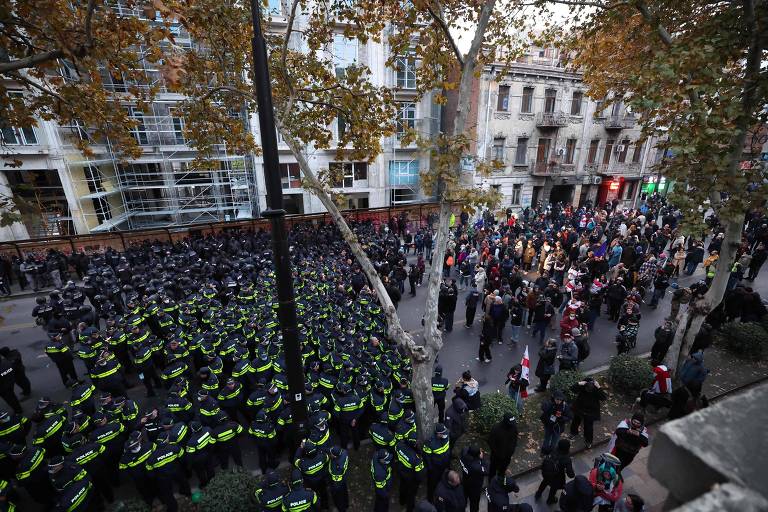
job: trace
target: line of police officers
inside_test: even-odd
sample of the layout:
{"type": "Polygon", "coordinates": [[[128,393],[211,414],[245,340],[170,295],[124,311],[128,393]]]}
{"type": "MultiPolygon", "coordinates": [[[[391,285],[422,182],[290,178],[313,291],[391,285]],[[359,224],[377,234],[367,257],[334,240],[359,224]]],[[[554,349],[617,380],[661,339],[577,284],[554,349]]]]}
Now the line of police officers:
{"type": "MultiPolygon", "coordinates": [[[[400,477],[400,503],[411,512],[420,483],[427,475],[428,493],[435,493],[450,461],[451,432],[441,422],[423,447],[417,441],[412,394],[408,386],[412,369],[406,356],[383,335],[386,331],[382,311],[367,287],[354,293],[349,278],[355,273],[338,237],[325,232],[327,251],[319,255],[300,245],[295,254],[295,281],[306,386],[304,398],[310,412],[308,431],[299,435],[293,422],[274,298],[275,284],[269,254],[247,252],[228,235],[160,249],[147,245],[117,259],[99,255],[90,259],[86,291],[70,282],[34,312],[50,336],[45,351],[58,368],[63,383],[71,389],[71,399],[64,405],[42,397],[30,421],[20,414],[0,413],[0,511],[11,507],[15,486],[25,488],[33,499],[50,508],[65,511],[97,510],[113,498],[113,487],[126,476],[146,503],[159,499],[169,511],[177,508],[174,491],[190,495],[188,475],[194,473],[203,488],[215,474],[216,467],[242,466],[241,439],[248,434],[257,448],[260,470],[268,476],[256,495],[263,508],[296,512],[328,506],[328,494],[340,512],[348,508],[346,477],[349,443],[356,449],[367,431],[377,450],[370,467],[378,512],[388,510],[393,465],[400,477]],[[134,375],[144,384],[148,398],[162,388],[163,404],[143,410],[126,394],[134,375]],[[285,487],[274,472],[285,448],[296,469],[285,487]],[[87,375],[78,375],[74,359],[82,360],[87,375]],[[95,308],[83,306],[86,296],[95,308]]],[[[264,235],[250,234],[250,244],[257,244],[264,235]]],[[[482,484],[469,498],[479,500],[482,484]]]]}

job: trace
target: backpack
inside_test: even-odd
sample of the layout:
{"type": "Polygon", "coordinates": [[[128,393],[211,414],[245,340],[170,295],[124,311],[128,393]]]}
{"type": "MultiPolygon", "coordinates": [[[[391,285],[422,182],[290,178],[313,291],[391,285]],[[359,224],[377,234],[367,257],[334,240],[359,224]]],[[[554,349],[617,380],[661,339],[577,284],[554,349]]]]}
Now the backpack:
{"type": "Polygon", "coordinates": [[[449,256],[446,261],[446,265],[449,266],[449,267],[454,265],[454,260],[453,256],[449,256]]]}
{"type": "Polygon", "coordinates": [[[556,454],[549,454],[543,459],[541,469],[541,474],[544,479],[551,479],[559,477],[560,473],[560,469],[559,460],[556,454]]]}

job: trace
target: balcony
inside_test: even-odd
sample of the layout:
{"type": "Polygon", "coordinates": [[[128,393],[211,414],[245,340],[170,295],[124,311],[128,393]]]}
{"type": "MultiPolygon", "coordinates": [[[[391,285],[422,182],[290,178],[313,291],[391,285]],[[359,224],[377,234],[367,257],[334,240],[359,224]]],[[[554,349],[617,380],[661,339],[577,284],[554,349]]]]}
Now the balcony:
{"type": "Polygon", "coordinates": [[[603,125],[606,130],[615,131],[625,129],[629,129],[634,128],[635,124],[635,118],[631,116],[612,115],[605,118],[603,125]]]}
{"type": "Polygon", "coordinates": [[[536,117],[536,126],[539,128],[557,128],[567,126],[568,122],[568,116],[561,112],[539,112],[536,117]]]}
{"type": "Polygon", "coordinates": [[[536,176],[548,176],[552,175],[555,165],[554,163],[540,162],[532,162],[530,166],[531,175],[536,176]]]}

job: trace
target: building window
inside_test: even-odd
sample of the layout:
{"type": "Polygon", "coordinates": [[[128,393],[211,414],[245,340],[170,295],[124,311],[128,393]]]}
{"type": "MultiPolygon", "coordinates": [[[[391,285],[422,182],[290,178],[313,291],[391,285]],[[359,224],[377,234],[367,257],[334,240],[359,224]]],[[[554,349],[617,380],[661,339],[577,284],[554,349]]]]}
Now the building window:
{"type": "Polygon", "coordinates": [[[390,186],[406,186],[419,184],[419,165],[417,160],[393,160],[389,162],[390,186]]]}
{"type": "Polygon", "coordinates": [[[418,200],[418,192],[414,190],[409,188],[403,189],[392,189],[390,198],[392,204],[404,203],[413,202],[418,200]]]}
{"type": "MultiPolygon", "coordinates": [[[[0,130],[0,141],[6,145],[33,145],[38,144],[38,141],[35,130],[31,127],[25,127],[19,128],[5,125],[0,130]]],[[[18,99],[23,98],[23,93],[16,91],[8,92],[8,96],[18,99]]]]}
{"type": "Polygon", "coordinates": [[[605,148],[603,158],[603,165],[607,165],[610,164],[611,156],[613,149],[615,141],[614,139],[608,139],[605,148]]]}
{"type": "Polygon", "coordinates": [[[582,104],[583,96],[583,92],[579,91],[574,91],[572,95],[570,115],[581,115],[582,104]]]}
{"type": "Polygon", "coordinates": [[[540,138],[538,141],[537,152],[537,156],[536,163],[547,163],[549,156],[550,151],[551,139],[549,138],[540,138]]]}
{"type": "Polygon", "coordinates": [[[545,94],[544,113],[554,113],[557,93],[556,89],[545,89],[545,94]]]}
{"type": "Polygon", "coordinates": [[[521,165],[525,165],[527,162],[528,138],[521,137],[517,139],[517,144],[515,156],[515,164],[521,165]]]}
{"type": "Polygon", "coordinates": [[[521,102],[521,113],[531,113],[533,106],[533,101],[534,87],[524,87],[521,102]]]}
{"type": "Polygon", "coordinates": [[[572,138],[571,139],[567,139],[566,144],[564,162],[566,164],[573,164],[574,162],[577,139],[572,138]]]}
{"type": "Polygon", "coordinates": [[[355,181],[367,180],[367,171],[368,164],[364,162],[330,162],[329,167],[333,180],[333,187],[338,188],[349,188],[353,187],[355,181]]]}
{"type": "Polygon", "coordinates": [[[599,147],[600,139],[593,139],[590,144],[587,162],[589,164],[594,164],[596,161],[599,147]]]}
{"type": "Polygon", "coordinates": [[[497,111],[508,111],[509,107],[509,98],[510,86],[499,86],[498,96],[497,103],[497,108],[496,106],[497,111]]]}
{"type": "Polygon", "coordinates": [[[282,187],[284,189],[301,188],[301,181],[300,168],[298,163],[281,163],[279,164],[282,187]]]}
{"type": "Polygon", "coordinates": [[[597,100],[596,102],[595,111],[593,115],[596,118],[600,118],[604,117],[604,111],[603,113],[605,101],[603,100],[597,100]]]}
{"type": "Polygon", "coordinates": [[[501,137],[496,137],[498,138],[494,138],[493,144],[492,155],[492,160],[504,163],[505,159],[505,138],[501,137]]]}
{"type": "Polygon", "coordinates": [[[641,159],[644,145],[644,144],[639,142],[635,145],[632,157],[632,162],[635,163],[639,163],[641,159]]]}
{"type": "Polygon", "coordinates": [[[341,141],[347,132],[348,128],[348,123],[343,115],[339,114],[336,119],[337,137],[337,141],[341,141]]]}
{"type": "Polygon", "coordinates": [[[514,184],[512,188],[511,199],[511,205],[521,205],[522,184],[514,184]]]}
{"type": "Polygon", "coordinates": [[[616,117],[621,115],[622,106],[622,102],[617,102],[612,104],[612,108],[611,115],[616,117]]]}
{"type": "Polygon", "coordinates": [[[130,111],[131,117],[136,121],[136,125],[133,129],[133,136],[139,145],[149,145],[148,137],[148,133],[146,127],[144,123],[144,113],[136,108],[131,108],[130,111]]]}
{"type": "Polygon", "coordinates": [[[397,125],[397,136],[398,140],[405,136],[407,131],[415,129],[416,119],[416,104],[411,102],[400,103],[400,108],[398,112],[397,125]]]}
{"type": "Polygon", "coordinates": [[[398,88],[405,89],[416,89],[416,62],[414,58],[404,56],[396,58],[396,84],[398,88]]]}
{"type": "Polygon", "coordinates": [[[281,0],[268,0],[267,7],[267,14],[272,15],[280,15],[282,10],[281,0]]]}
{"type": "Polygon", "coordinates": [[[333,43],[333,63],[336,75],[340,78],[345,75],[346,69],[356,64],[358,56],[358,41],[355,39],[350,39],[341,34],[334,34],[333,43]]]}
{"type": "Polygon", "coordinates": [[[304,214],[304,203],[303,194],[299,193],[293,194],[285,194],[283,197],[283,207],[287,214],[304,214]]]}
{"type": "Polygon", "coordinates": [[[618,163],[625,163],[629,147],[630,140],[626,139],[622,141],[620,145],[617,149],[618,155],[618,163]]]}

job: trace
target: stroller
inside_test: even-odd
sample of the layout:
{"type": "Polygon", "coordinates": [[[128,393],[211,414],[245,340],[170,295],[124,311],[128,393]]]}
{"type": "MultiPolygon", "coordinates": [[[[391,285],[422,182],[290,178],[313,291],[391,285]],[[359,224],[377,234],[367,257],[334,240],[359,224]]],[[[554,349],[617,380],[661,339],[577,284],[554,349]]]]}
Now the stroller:
{"type": "Polygon", "coordinates": [[[616,342],[618,355],[629,352],[635,348],[639,325],[635,323],[629,323],[631,324],[621,326],[616,337],[616,342]]]}

